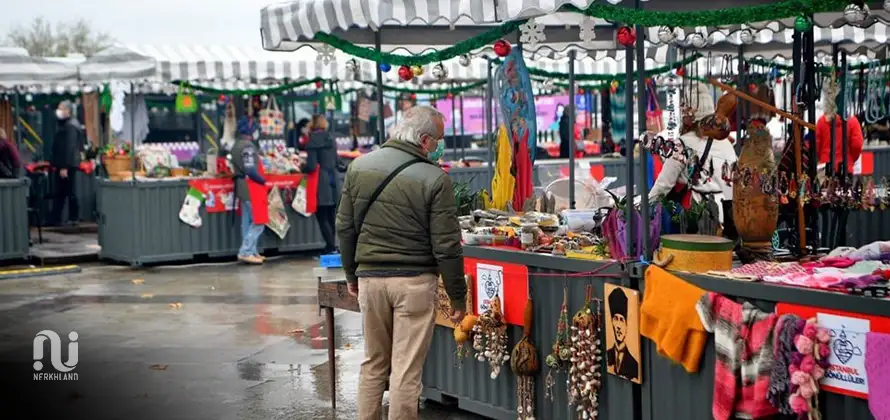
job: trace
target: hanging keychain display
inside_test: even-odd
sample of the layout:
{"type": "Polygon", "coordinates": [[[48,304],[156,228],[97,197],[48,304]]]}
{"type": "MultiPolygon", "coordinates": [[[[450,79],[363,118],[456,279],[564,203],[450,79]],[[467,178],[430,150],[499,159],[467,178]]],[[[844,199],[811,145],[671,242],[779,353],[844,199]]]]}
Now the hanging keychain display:
{"type": "Polygon", "coordinates": [[[552,345],[552,352],[545,358],[545,362],[548,367],[548,372],[545,381],[545,397],[553,402],[553,388],[555,385],[554,373],[558,374],[561,371],[569,364],[571,357],[571,342],[568,329],[568,311],[567,307],[568,293],[567,277],[564,286],[564,292],[563,301],[561,306],[556,329],[556,337],[552,345]]]}

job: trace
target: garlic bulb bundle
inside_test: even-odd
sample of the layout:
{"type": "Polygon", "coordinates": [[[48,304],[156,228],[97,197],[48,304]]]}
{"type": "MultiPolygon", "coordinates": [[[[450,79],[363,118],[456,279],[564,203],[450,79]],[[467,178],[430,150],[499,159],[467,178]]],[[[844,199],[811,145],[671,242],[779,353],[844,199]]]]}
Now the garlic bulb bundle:
{"type": "Polygon", "coordinates": [[[600,335],[600,316],[598,304],[596,310],[592,309],[591,304],[592,287],[588,285],[587,296],[587,302],[583,308],[577,312],[573,318],[571,330],[571,353],[568,384],[569,404],[576,406],[577,418],[586,420],[591,419],[596,419],[598,415],[598,395],[602,385],[602,355],[600,335]]]}
{"type": "Polygon", "coordinates": [[[492,301],[490,309],[481,315],[473,329],[473,347],[476,352],[475,356],[478,361],[483,362],[488,362],[492,371],[490,376],[492,380],[496,379],[499,375],[501,370],[501,366],[510,359],[507,349],[507,345],[506,324],[500,306],[500,299],[496,296],[492,301]]]}

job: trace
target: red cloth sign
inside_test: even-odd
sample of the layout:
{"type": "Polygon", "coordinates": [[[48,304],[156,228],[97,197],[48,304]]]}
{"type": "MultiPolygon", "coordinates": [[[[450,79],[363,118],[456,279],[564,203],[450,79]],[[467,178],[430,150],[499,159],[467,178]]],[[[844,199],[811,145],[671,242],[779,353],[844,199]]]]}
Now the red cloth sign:
{"type": "Polygon", "coordinates": [[[501,296],[502,306],[507,323],[514,325],[522,325],[524,312],[528,297],[528,268],[523,265],[494,261],[469,258],[464,258],[464,269],[466,274],[470,275],[473,280],[471,284],[473,289],[467,293],[474,293],[474,302],[481,302],[480,290],[476,287],[477,281],[477,264],[484,264],[501,267],[503,275],[503,282],[502,289],[505,296],[501,296]]]}
{"type": "MultiPolygon", "coordinates": [[[[203,178],[189,180],[189,186],[197,189],[205,194],[205,204],[208,213],[218,213],[235,210],[234,180],[226,178],[203,178]]],[[[296,189],[305,174],[293,174],[291,175],[269,175],[265,176],[267,189],[277,186],[281,189],[296,189]]],[[[317,208],[318,171],[307,175],[307,211],[314,213],[317,208]]]]}

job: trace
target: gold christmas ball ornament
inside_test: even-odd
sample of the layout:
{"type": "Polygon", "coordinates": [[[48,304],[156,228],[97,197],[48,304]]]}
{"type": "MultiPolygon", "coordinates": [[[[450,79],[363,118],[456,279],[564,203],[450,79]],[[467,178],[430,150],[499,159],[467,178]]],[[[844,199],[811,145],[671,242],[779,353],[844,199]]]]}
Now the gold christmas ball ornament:
{"type": "Polygon", "coordinates": [[[613,89],[617,89],[619,86],[619,81],[615,80],[613,80],[610,85],[613,89]]]}
{"type": "Polygon", "coordinates": [[[411,66],[411,70],[414,76],[420,76],[424,74],[424,70],[422,66],[411,66]]]}

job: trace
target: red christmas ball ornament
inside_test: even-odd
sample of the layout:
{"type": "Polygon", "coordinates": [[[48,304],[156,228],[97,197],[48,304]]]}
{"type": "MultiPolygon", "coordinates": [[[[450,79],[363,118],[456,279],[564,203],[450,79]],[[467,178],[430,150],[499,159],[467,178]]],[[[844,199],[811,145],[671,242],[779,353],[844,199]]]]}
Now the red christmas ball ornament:
{"type": "Polygon", "coordinates": [[[756,93],[757,89],[757,85],[753,83],[749,84],[749,91],[753,93],[756,93]]]}
{"type": "Polygon", "coordinates": [[[626,26],[619,28],[616,37],[616,39],[620,45],[627,47],[632,46],[636,43],[636,35],[634,30],[629,27],[626,26]]]}
{"type": "Polygon", "coordinates": [[[412,100],[416,100],[417,97],[416,94],[412,93],[411,95],[410,93],[410,99],[412,100]]]}
{"type": "Polygon", "coordinates": [[[683,67],[678,67],[675,72],[677,76],[683,77],[684,75],[685,77],[685,68],[683,67]]]}
{"type": "Polygon", "coordinates": [[[401,66],[398,71],[398,74],[400,78],[404,81],[410,81],[414,76],[413,72],[409,66],[401,66]]]}
{"type": "Polygon", "coordinates": [[[221,102],[225,102],[226,100],[226,95],[222,94],[220,94],[218,98],[218,101],[221,102]]]}
{"type": "Polygon", "coordinates": [[[493,48],[495,53],[500,57],[506,57],[510,53],[512,48],[509,42],[505,40],[501,39],[495,43],[493,48]]]}
{"type": "Polygon", "coordinates": [[[316,81],[315,84],[315,85],[317,89],[321,89],[323,85],[324,84],[320,81],[316,81]]]}
{"type": "Polygon", "coordinates": [[[451,93],[449,93],[446,95],[447,99],[453,99],[454,95],[451,93]]]}
{"type": "Polygon", "coordinates": [[[585,93],[584,90],[585,89],[579,89],[578,92],[579,95],[583,95],[585,93]]]}

